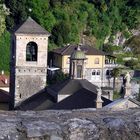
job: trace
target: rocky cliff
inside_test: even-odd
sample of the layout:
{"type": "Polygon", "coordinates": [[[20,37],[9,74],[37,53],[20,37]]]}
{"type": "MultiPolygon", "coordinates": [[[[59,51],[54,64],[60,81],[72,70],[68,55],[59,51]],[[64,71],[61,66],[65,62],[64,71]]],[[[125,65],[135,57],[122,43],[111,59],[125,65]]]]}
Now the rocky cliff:
{"type": "Polygon", "coordinates": [[[0,140],[56,140],[140,140],[140,109],[131,109],[123,111],[100,110],[86,109],[88,110],[59,111],[52,111],[50,110],[46,111],[42,111],[36,112],[32,111],[20,112],[22,111],[8,112],[0,112],[0,140]]]}

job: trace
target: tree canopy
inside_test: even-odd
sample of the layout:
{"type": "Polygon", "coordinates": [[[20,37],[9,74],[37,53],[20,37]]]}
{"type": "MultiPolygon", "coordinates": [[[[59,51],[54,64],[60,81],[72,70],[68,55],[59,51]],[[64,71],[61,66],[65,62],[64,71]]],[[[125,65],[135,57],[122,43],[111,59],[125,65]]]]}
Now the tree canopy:
{"type": "Polygon", "coordinates": [[[140,7],[136,4],[139,4],[139,1],[135,0],[132,3],[131,0],[93,0],[82,0],[78,1],[70,0],[31,0],[5,0],[5,4],[10,10],[10,14],[7,18],[6,22],[7,22],[7,30],[13,30],[15,26],[16,26],[25,20],[29,16],[31,16],[52,34],[50,45],[51,48],[55,45],[62,47],[62,44],[71,43],[79,43],[81,39],[83,34],[88,36],[94,36],[97,40],[96,44],[98,48],[103,43],[105,38],[109,35],[114,34],[118,31],[124,30],[127,28],[134,28],[138,23],[137,14],[138,16],[138,10],[140,7]],[[84,33],[89,33],[85,34],[84,33]]]}
{"type": "Polygon", "coordinates": [[[8,11],[8,10],[2,1],[3,0],[0,0],[0,37],[5,30],[6,26],[5,22],[6,14],[7,16],[9,12],[8,11]]]}
{"type": "MultiPolygon", "coordinates": [[[[7,32],[8,31],[13,32],[15,28],[26,20],[30,16],[42,26],[52,34],[49,40],[49,50],[54,48],[61,47],[68,43],[80,43],[84,39],[87,44],[90,43],[91,46],[95,46],[98,48],[102,46],[107,36],[111,38],[111,37],[117,33],[118,31],[123,32],[127,30],[135,28],[139,24],[140,20],[140,1],[138,0],[80,0],[0,0],[0,35],[4,33],[4,37],[0,37],[0,41],[2,42],[10,40],[10,37],[7,32]],[[4,3],[11,13],[6,17],[7,12],[6,7],[5,9],[4,3]],[[5,24],[5,17],[7,22],[5,24]],[[7,31],[3,31],[7,28],[7,31]]],[[[0,43],[0,49],[2,50],[3,45],[0,43]]],[[[4,51],[0,53],[5,53],[4,51]]],[[[1,60],[1,55],[0,58],[1,60]]]]}

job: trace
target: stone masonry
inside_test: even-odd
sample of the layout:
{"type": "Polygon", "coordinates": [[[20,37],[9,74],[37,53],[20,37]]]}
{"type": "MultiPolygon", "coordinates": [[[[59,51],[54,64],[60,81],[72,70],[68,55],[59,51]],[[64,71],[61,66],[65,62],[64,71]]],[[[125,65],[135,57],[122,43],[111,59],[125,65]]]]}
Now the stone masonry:
{"type": "Polygon", "coordinates": [[[69,111],[65,111],[59,110],[61,111],[52,110],[35,112],[33,111],[21,112],[23,111],[15,112],[0,112],[0,140],[140,140],[140,108],[137,109],[131,109],[123,111],[103,110],[99,110],[95,111],[94,109],[76,110],[69,111]]]}
{"type": "Polygon", "coordinates": [[[46,86],[47,68],[47,59],[48,41],[48,36],[46,35],[35,35],[23,34],[25,35],[20,34],[16,34],[16,36],[14,40],[15,47],[14,54],[13,53],[14,60],[13,60],[15,64],[14,67],[11,68],[14,69],[12,74],[15,75],[13,79],[12,79],[14,83],[12,88],[14,88],[13,92],[15,101],[15,105],[26,99],[31,96],[41,91],[46,86]],[[38,48],[38,56],[37,61],[33,61],[33,62],[26,61],[26,45],[30,42],[34,42],[37,44],[38,48]]]}

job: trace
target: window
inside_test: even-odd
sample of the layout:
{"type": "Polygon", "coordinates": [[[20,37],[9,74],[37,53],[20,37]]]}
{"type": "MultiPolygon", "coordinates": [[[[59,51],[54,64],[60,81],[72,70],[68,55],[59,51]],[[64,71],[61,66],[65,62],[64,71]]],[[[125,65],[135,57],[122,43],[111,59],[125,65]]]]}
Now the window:
{"type": "Polygon", "coordinates": [[[70,58],[67,58],[66,63],[67,64],[71,63],[70,62],[70,58]]]}
{"type": "Polygon", "coordinates": [[[26,61],[37,61],[37,55],[38,47],[36,43],[34,42],[29,42],[26,47],[26,61]]]}
{"type": "Polygon", "coordinates": [[[82,78],[82,65],[77,65],[77,78],[82,78]]]}
{"type": "Polygon", "coordinates": [[[99,58],[95,58],[95,64],[99,64],[99,58]]]}
{"type": "Polygon", "coordinates": [[[97,73],[97,75],[100,75],[100,70],[98,70],[97,73]]]}
{"type": "Polygon", "coordinates": [[[106,73],[107,76],[110,76],[112,72],[111,70],[107,70],[106,73]]]}
{"type": "Polygon", "coordinates": [[[108,69],[106,72],[106,75],[110,75],[110,71],[108,69]]]}
{"type": "Polygon", "coordinates": [[[92,75],[96,75],[96,71],[94,70],[93,69],[92,75]]]}

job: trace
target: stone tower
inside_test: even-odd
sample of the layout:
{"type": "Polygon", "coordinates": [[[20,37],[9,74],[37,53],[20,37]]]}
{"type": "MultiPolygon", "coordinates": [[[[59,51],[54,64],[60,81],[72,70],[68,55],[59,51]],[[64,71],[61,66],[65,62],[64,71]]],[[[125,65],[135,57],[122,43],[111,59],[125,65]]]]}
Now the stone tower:
{"type": "Polygon", "coordinates": [[[85,54],[80,48],[80,46],[77,46],[77,48],[75,48],[74,52],[71,54],[70,59],[70,75],[71,79],[84,79],[85,77],[85,60],[87,59],[85,54]]]}
{"type": "Polygon", "coordinates": [[[12,105],[10,105],[14,107],[16,106],[21,102],[44,89],[46,85],[47,69],[48,39],[50,35],[47,31],[34,21],[33,19],[29,17],[15,32],[12,38],[11,59],[11,77],[10,92],[12,96],[13,100],[12,105]]]}

